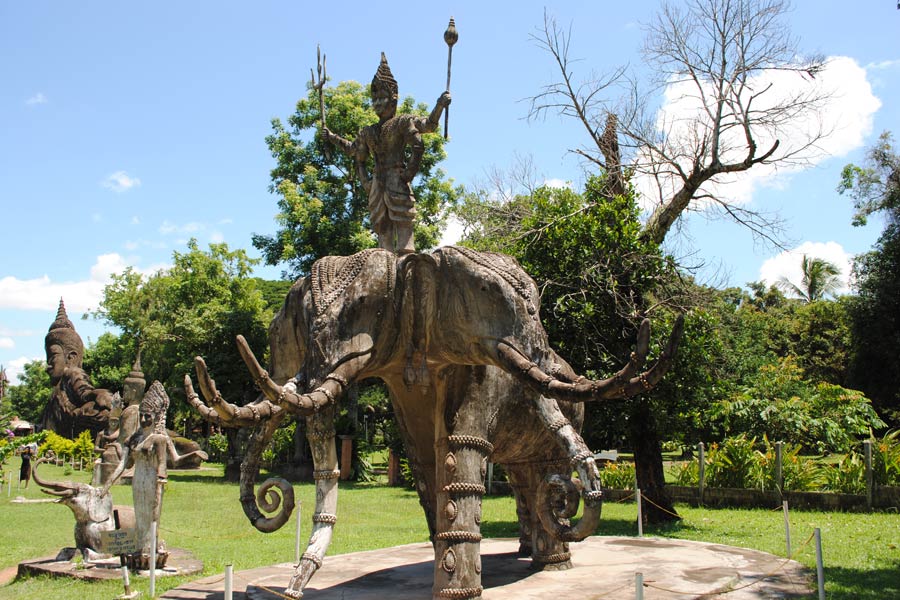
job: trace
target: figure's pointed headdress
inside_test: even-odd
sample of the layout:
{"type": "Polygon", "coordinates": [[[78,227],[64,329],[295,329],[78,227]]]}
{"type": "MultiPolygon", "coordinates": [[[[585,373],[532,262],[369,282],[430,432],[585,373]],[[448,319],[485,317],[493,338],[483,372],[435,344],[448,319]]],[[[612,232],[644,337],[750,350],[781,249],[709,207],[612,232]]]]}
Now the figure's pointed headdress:
{"type": "Polygon", "coordinates": [[[395,100],[398,96],[398,85],[391,72],[385,53],[381,53],[381,61],[374,77],[371,83],[370,90],[373,97],[379,92],[383,93],[387,92],[395,100]]]}
{"type": "Polygon", "coordinates": [[[155,428],[155,433],[165,433],[166,429],[166,412],[169,406],[169,398],[162,385],[159,381],[154,381],[143,397],[140,403],[140,411],[150,413],[156,415],[155,428]]]}
{"type": "Polygon", "coordinates": [[[67,315],[63,299],[60,298],[59,306],[55,320],[51,325],[45,338],[45,348],[49,348],[52,344],[57,344],[68,350],[72,350],[77,351],[81,356],[84,348],[83,343],[73,324],[67,315]]]}

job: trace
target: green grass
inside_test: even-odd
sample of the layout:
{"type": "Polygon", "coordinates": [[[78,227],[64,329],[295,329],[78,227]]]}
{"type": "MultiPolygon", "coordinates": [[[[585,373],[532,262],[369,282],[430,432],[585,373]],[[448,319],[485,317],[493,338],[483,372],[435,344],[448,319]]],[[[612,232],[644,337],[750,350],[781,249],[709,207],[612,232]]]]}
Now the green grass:
{"type": "MultiPolygon", "coordinates": [[[[272,534],[260,534],[249,525],[239,505],[237,484],[221,483],[221,468],[212,470],[172,472],[165,496],[161,529],[167,544],[188,549],[205,562],[204,576],[221,573],[228,562],[238,570],[293,560],[295,521],[272,534]]],[[[801,547],[816,526],[822,529],[828,597],[835,600],[900,598],[900,515],[894,513],[859,514],[792,511],[791,520],[796,559],[814,570],[815,556],[812,541],[801,547]]],[[[415,492],[375,485],[341,484],[338,521],[329,555],[427,540],[427,529],[415,492]]],[[[644,534],[720,543],[785,555],[783,517],[780,511],[733,509],[698,509],[679,505],[682,523],[662,528],[646,528],[644,534]]],[[[14,566],[21,560],[54,554],[61,547],[73,544],[72,531],[74,520],[69,509],[54,504],[12,504],[4,487],[0,500],[0,569],[14,566]]],[[[122,592],[119,583],[90,583],[44,578],[28,578],[0,588],[0,597],[21,599],[68,598],[107,600],[122,592]]],[[[507,497],[488,497],[484,502],[482,531],[486,537],[517,537],[514,502],[507,497]]],[[[599,533],[606,535],[636,535],[634,504],[606,503],[599,533]]],[[[305,544],[314,497],[313,484],[297,484],[294,488],[303,510],[303,535],[305,544]]],[[[86,472],[63,476],[61,468],[43,465],[41,474],[49,479],[88,480],[86,472]]],[[[131,504],[130,487],[118,486],[112,489],[117,503],[131,504]]],[[[185,582],[188,578],[164,578],[156,582],[159,593],[185,582]]],[[[32,482],[30,489],[12,493],[34,499],[45,497],[32,482]]],[[[134,587],[147,595],[148,581],[139,578],[134,587]]]]}

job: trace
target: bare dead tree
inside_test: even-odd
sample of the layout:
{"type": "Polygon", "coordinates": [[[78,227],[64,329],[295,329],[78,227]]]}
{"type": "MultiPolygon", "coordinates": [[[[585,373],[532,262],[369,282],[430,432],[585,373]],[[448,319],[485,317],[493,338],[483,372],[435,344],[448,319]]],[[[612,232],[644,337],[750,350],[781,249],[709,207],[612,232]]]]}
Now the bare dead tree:
{"type": "Polygon", "coordinates": [[[703,210],[724,216],[748,228],[755,235],[780,247],[784,228],[778,217],[747,208],[729,197],[722,184],[735,174],[764,165],[783,167],[805,164],[819,152],[817,143],[828,133],[819,120],[819,109],[829,96],[815,78],[826,64],[821,56],[801,58],[796,43],[783,21],[790,4],[785,0],[695,0],[686,5],[665,2],[652,24],[647,24],[643,55],[652,73],[650,81],[639,81],[623,66],[602,77],[591,72],[584,81],[576,78],[570,53],[572,31],[564,29],[547,13],[534,41],[551,55],[559,70],[559,77],[531,98],[530,119],[553,113],[577,119],[588,133],[588,143],[571,150],[610,174],[620,174],[623,166],[632,173],[644,196],[654,205],[641,236],[660,244],[682,214],[689,210],[703,210]],[[664,94],[670,102],[664,111],[650,101],[664,94]]]}

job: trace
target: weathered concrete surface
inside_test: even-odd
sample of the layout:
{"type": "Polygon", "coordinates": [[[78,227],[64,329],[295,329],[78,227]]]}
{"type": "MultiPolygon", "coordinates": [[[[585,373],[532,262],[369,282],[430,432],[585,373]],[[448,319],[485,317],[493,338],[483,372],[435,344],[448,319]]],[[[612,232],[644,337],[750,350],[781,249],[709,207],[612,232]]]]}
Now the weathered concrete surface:
{"type": "MultiPolygon", "coordinates": [[[[121,579],[122,575],[117,558],[85,564],[82,562],[76,563],[70,560],[59,560],[55,556],[29,560],[19,563],[17,573],[19,577],[28,575],[35,576],[46,575],[91,580],[121,579]]],[[[156,571],[156,576],[190,575],[202,572],[203,568],[203,563],[187,550],[179,548],[168,548],[169,555],[166,567],[156,571]]],[[[149,576],[149,571],[139,571],[136,576],[149,576]]],[[[131,576],[135,576],[134,570],[131,576]]]]}
{"type": "MultiPolygon", "coordinates": [[[[484,600],[545,600],[549,598],[634,598],[634,572],[644,572],[646,598],[656,600],[697,598],[731,600],[750,600],[794,598],[810,593],[811,574],[799,563],[758,551],[707,543],[659,538],[596,537],[572,544],[573,570],[534,572],[529,569],[530,560],[516,556],[518,539],[486,539],[481,542],[484,600]]],[[[421,600],[431,598],[434,558],[430,543],[418,543],[380,550],[326,557],[323,565],[304,592],[305,600],[370,600],[390,598],[394,600],[421,600]]],[[[234,573],[234,599],[276,600],[284,590],[292,571],[292,564],[286,563],[234,573]]],[[[220,574],[168,591],[162,598],[189,600],[210,600],[223,598],[224,578],[220,574]]]]}

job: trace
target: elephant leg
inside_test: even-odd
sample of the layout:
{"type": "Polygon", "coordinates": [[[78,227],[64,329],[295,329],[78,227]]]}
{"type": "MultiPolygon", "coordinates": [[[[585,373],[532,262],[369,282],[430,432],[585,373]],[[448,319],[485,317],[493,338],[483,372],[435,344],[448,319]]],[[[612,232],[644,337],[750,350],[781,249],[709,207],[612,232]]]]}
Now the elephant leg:
{"type": "Polygon", "coordinates": [[[454,434],[439,439],[435,445],[438,485],[437,496],[437,532],[434,539],[435,561],[433,599],[457,599],[481,598],[482,589],[481,582],[480,533],[482,498],[485,492],[484,481],[487,457],[493,450],[492,445],[480,436],[459,434],[454,434]]]}
{"type": "Polygon", "coordinates": [[[316,571],[320,568],[333,534],[333,529],[337,519],[336,512],[337,505],[339,469],[335,442],[334,417],[334,406],[333,404],[307,417],[307,435],[313,455],[314,467],[314,477],[316,484],[316,497],[314,513],[312,517],[313,525],[307,547],[290,580],[286,593],[289,597],[302,598],[302,591],[316,571]]]}
{"type": "MultiPolygon", "coordinates": [[[[559,459],[525,462],[503,465],[509,475],[516,495],[517,511],[520,527],[520,555],[532,557],[531,569],[536,570],[564,570],[572,568],[571,559],[568,542],[556,538],[541,523],[538,512],[538,502],[547,500],[539,497],[538,492],[541,482],[548,476],[555,474],[569,477],[569,459],[563,457],[559,459]]],[[[559,498],[560,504],[565,499],[559,498]]]]}
{"type": "Polygon", "coordinates": [[[533,518],[533,507],[528,503],[534,501],[528,490],[533,490],[527,470],[520,464],[513,465],[505,464],[503,466],[507,473],[511,488],[512,488],[516,504],[516,511],[519,528],[519,544],[518,555],[525,557],[531,556],[533,551],[532,540],[533,518]]]}

